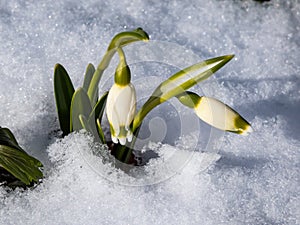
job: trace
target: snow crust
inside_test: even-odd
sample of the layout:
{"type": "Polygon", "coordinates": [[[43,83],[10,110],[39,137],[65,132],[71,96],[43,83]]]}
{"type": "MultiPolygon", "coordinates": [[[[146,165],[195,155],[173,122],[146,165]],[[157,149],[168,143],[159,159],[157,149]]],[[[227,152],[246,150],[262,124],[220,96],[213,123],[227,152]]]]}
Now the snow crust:
{"type": "MultiPolygon", "coordinates": [[[[12,130],[22,147],[43,162],[45,177],[40,185],[28,190],[0,188],[0,224],[300,224],[299,198],[300,100],[300,3],[296,0],[273,0],[263,4],[251,0],[185,1],[114,1],[79,0],[73,1],[1,0],[0,6],[0,84],[1,126],[7,126],[12,130]],[[254,133],[246,137],[228,133],[223,134],[198,121],[192,112],[181,106],[177,101],[173,100],[152,112],[141,135],[148,142],[141,142],[140,148],[143,152],[152,151],[159,157],[152,158],[146,166],[132,169],[127,173],[112,166],[113,162],[102,145],[96,145],[88,134],[82,132],[71,134],[63,139],[56,137],[58,126],[53,91],[53,68],[56,63],[64,64],[76,88],[82,84],[85,68],[89,62],[98,64],[110,40],[115,33],[142,26],[150,35],[151,43],[141,43],[126,47],[125,51],[132,69],[132,81],[137,87],[138,107],[160,82],[181,68],[211,57],[235,53],[235,58],[211,78],[192,89],[197,92],[220,100],[233,107],[253,125],[254,133]],[[156,136],[157,127],[163,132],[156,136]]],[[[106,90],[110,87],[116,62],[115,58],[103,79],[101,89],[106,90]]]]}

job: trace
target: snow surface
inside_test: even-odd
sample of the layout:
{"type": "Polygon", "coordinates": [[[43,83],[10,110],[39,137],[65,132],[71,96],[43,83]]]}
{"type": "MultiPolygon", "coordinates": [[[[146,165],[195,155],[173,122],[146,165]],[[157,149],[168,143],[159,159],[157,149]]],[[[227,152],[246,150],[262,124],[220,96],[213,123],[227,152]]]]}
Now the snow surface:
{"type": "MultiPolygon", "coordinates": [[[[299,181],[300,117],[300,3],[296,0],[273,0],[264,4],[248,0],[140,1],[116,1],[78,0],[74,1],[0,0],[0,82],[1,126],[9,127],[26,150],[44,163],[45,179],[37,187],[25,191],[17,189],[12,191],[0,186],[0,224],[300,224],[300,185],[299,181]],[[240,112],[253,125],[254,133],[246,137],[220,133],[197,121],[191,112],[181,107],[175,100],[155,110],[148,118],[149,128],[144,128],[144,138],[150,135],[152,141],[142,150],[152,149],[159,157],[151,160],[145,167],[131,170],[129,175],[112,167],[103,151],[106,147],[94,144],[89,136],[82,132],[70,135],[62,139],[56,137],[55,132],[59,127],[56,114],[53,93],[53,66],[59,62],[67,69],[76,87],[82,84],[85,68],[89,62],[98,64],[111,38],[118,32],[142,26],[150,35],[152,42],[128,46],[125,50],[132,65],[133,81],[136,85],[141,104],[157,84],[180,68],[210,57],[234,53],[236,57],[213,77],[194,88],[200,93],[220,99],[240,112]],[[162,138],[154,132],[148,133],[157,126],[168,132],[162,138]],[[184,123],[190,123],[187,130],[184,123]]],[[[110,87],[114,66],[105,74],[103,89],[110,87]]]]}

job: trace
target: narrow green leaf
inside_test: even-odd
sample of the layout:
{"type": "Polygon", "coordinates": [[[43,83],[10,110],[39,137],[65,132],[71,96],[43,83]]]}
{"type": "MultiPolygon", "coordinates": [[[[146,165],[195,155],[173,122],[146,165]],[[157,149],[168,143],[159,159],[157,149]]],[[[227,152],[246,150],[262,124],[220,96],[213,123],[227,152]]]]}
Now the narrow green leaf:
{"type": "Polygon", "coordinates": [[[80,114],[79,117],[79,119],[83,128],[88,132],[94,136],[94,140],[98,142],[105,143],[104,136],[102,129],[99,131],[102,131],[102,134],[101,132],[99,137],[98,128],[95,122],[91,123],[90,124],[88,120],[84,115],[80,114]]]}
{"type": "Polygon", "coordinates": [[[93,122],[91,121],[97,122],[95,121],[99,118],[101,123],[103,114],[105,109],[107,97],[108,96],[108,92],[105,92],[94,107],[90,115],[89,116],[89,121],[90,121],[93,122]]]}
{"type": "Polygon", "coordinates": [[[89,88],[90,83],[95,72],[95,66],[94,68],[93,64],[89,63],[86,69],[85,75],[84,78],[83,89],[87,92],[88,90],[88,86],[89,88]]]}
{"type": "Polygon", "coordinates": [[[94,107],[88,118],[88,123],[90,128],[90,132],[94,135],[96,141],[99,141],[99,137],[102,143],[105,143],[104,135],[102,129],[100,131],[99,129],[97,120],[99,120],[99,125],[100,125],[105,108],[106,104],[106,100],[108,95],[108,92],[105,92],[94,107]]]}
{"type": "Polygon", "coordinates": [[[80,114],[79,117],[80,123],[81,121],[81,126],[88,132],[93,135],[94,139],[94,141],[99,142],[101,142],[103,144],[107,143],[105,141],[104,134],[101,127],[99,120],[98,118],[97,121],[97,122],[90,123],[84,115],[80,114]]]}
{"type": "Polygon", "coordinates": [[[80,114],[79,116],[79,120],[81,124],[82,127],[89,132],[91,131],[88,121],[84,115],[80,114]]]}
{"type": "Polygon", "coordinates": [[[43,175],[39,168],[42,164],[36,159],[30,156],[26,153],[24,151],[20,151],[17,149],[10,147],[11,146],[0,145],[0,166],[2,167],[13,175],[27,185],[28,185],[33,181],[39,181],[37,180],[43,177],[43,175]]]}
{"type": "Polygon", "coordinates": [[[141,123],[144,118],[153,108],[169,99],[182,93],[196,84],[206,79],[222,67],[234,57],[234,55],[228,55],[209,59],[204,61],[193,65],[182,70],[176,73],[168,79],[161,83],[156,89],[147,101],[138,112],[134,119],[133,124],[133,131],[139,127],[141,123]]]}
{"type": "Polygon", "coordinates": [[[133,138],[132,141],[129,146],[127,151],[125,152],[127,153],[125,158],[124,162],[128,164],[130,160],[130,159],[132,156],[132,151],[134,150],[134,146],[138,136],[138,134],[140,130],[140,126],[141,127],[140,125],[134,132],[133,134],[133,138]]]}
{"type": "MultiPolygon", "coordinates": [[[[88,64],[85,75],[84,79],[83,88],[87,94],[89,86],[91,82],[93,76],[95,72],[95,68],[92,63],[88,64]]],[[[97,85],[95,95],[91,102],[92,107],[96,104],[98,96],[99,90],[98,86],[97,85]]]]}
{"type": "Polygon", "coordinates": [[[80,89],[76,90],[73,96],[71,103],[71,115],[70,130],[79,130],[83,128],[83,127],[79,119],[79,115],[81,114],[87,118],[88,118],[90,114],[92,111],[92,109],[90,101],[86,93],[83,88],[78,88],[80,89]]]}
{"type": "Polygon", "coordinates": [[[70,109],[72,97],[74,93],[74,88],[70,78],[67,72],[62,65],[58,64],[56,64],[54,71],[54,91],[57,109],[60,126],[61,130],[63,131],[63,135],[66,135],[70,133],[70,109]]]}
{"type": "Polygon", "coordinates": [[[97,96],[97,90],[99,83],[104,71],[109,65],[110,62],[112,58],[116,52],[118,47],[123,47],[131,43],[138,41],[148,41],[149,37],[147,33],[141,28],[138,28],[132,31],[122,32],[116,35],[115,36],[112,40],[105,54],[97,68],[93,76],[91,81],[87,92],[91,102],[94,102],[97,96]]]}
{"type": "MultiPolygon", "coordinates": [[[[98,97],[98,89],[99,83],[103,74],[104,70],[108,67],[106,67],[103,69],[98,66],[98,67],[95,72],[90,83],[87,93],[89,98],[91,102],[96,102],[96,101],[98,97]]],[[[111,57],[112,59],[113,54],[106,54],[103,59],[102,61],[104,60],[108,60],[110,63],[111,57]],[[109,55],[111,56],[108,56],[109,55]]],[[[111,51],[110,53],[112,53],[111,51]]]]}
{"type": "Polygon", "coordinates": [[[96,121],[97,127],[97,131],[100,139],[103,145],[104,143],[105,145],[106,141],[105,138],[104,133],[101,126],[100,120],[98,117],[96,121]]]}

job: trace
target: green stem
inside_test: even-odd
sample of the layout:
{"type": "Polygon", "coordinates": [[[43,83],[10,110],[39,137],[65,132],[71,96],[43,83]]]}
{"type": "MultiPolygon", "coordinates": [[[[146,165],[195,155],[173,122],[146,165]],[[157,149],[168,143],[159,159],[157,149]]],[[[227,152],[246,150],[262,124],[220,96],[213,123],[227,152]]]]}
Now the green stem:
{"type": "Polygon", "coordinates": [[[151,96],[138,112],[134,118],[133,124],[132,127],[132,132],[135,132],[141,125],[143,120],[148,113],[155,107],[162,102],[159,101],[161,100],[160,98],[155,96],[151,96]]]}
{"type": "Polygon", "coordinates": [[[105,54],[97,68],[94,74],[88,89],[88,95],[91,102],[95,102],[95,100],[97,97],[97,88],[104,71],[108,66],[112,58],[119,47],[123,47],[131,43],[138,41],[148,41],[149,37],[147,33],[141,28],[134,29],[136,30],[126,32],[122,32],[116,35],[112,40],[105,54]]]}
{"type": "Polygon", "coordinates": [[[127,147],[119,144],[117,144],[117,148],[115,154],[115,158],[120,161],[123,162],[122,157],[123,159],[124,152],[126,148],[127,147]]]}
{"type": "Polygon", "coordinates": [[[139,132],[140,131],[140,127],[139,126],[133,134],[133,139],[131,143],[126,142],[128,143],[126,145],[122,145],[118,144],[116,145],[115,154],[114,154],[116,159],[124,163],[129,164],[131,156],[132,156],[132,151],[134,150],[134,146],[139,132]]]}
{"type": "Polygon", "coordinates": [[[132,155],[132,151],[134,148],[135,143],[140,130],[140,126],[141,127],[140,125],[133,134],[133,139],[131,143],[130,142],[130,147],[129,147],[126,155],[125,160],[124,162],[128,164],[131,156],[132,155]]]}
{"type": "Polygon", "coordinates": [[[102,60],[98,66],[93,76],[88,89],[88,93],[87,93],[91,102],[94,102],[95,98],[96,98],[97,88],[104,71],[109,65],[110,62],[116,51],[117,50],[113,49],[109,51],[107,51],[102,60]]]}

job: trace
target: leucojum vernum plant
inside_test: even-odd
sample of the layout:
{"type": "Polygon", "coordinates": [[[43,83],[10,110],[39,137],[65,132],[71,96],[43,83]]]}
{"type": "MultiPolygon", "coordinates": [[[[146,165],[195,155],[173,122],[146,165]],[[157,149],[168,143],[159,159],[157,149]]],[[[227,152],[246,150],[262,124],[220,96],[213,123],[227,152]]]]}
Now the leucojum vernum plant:
{"type": "Polygon", "coordinates": [[[60,127],[64,136],[73,131],[84,129],[93,135],[95,140],[108,145],[107,137],[104,136],[102,125],[102,117],[105,110],[110,127],[111,139],[113,144],[110,144],[110,149],[118,160],[125,163],[131,163],[132,151],[143,120],[152,109],[173,97],[177,98],[181,103],[189,108],[193,109],[199,118],[208,124],[221,130],[233,132],[239,134],[246,134],[252,131],[250,124],[235,111],[225,104],[213,98],[199,95],[187,90],[196,84],[208,78],[222,67],[234,57],[233,55],[227,55],[209,59],[190,66],[179,71],[160,84],[140,109],[136,110],[136,93],[134,85],[131,81],[131,73],[123,49],[127,45],[139,41],[149,41],[149,36],[141,27],[131,31],[122,32],[116,35],[111,41],[104,56],[96,69],[91,63],[87,66],[84,79],[83,86],[75,90],[67,72],[62,65],[56,64],[54,72],[54,85],[56,102],[60,127]],[[108,92],[104,92],[99,99],[99,82],[105,70],[109,65],[116,52],[119,60],[114,77],[114,84],[108,92]]]}

